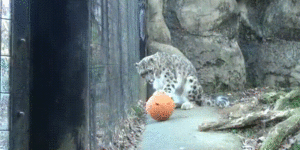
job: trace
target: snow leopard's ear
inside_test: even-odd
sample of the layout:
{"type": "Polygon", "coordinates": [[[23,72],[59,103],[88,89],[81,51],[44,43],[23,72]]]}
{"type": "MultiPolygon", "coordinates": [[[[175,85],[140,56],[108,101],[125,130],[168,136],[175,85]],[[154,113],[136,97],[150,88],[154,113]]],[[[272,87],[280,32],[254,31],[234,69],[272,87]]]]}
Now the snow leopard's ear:
{"type": "Polygon", "coordinates": [[[150,58],[149,61],[149,63],[154,63],[154,59],[152,58],[150,58]]]}

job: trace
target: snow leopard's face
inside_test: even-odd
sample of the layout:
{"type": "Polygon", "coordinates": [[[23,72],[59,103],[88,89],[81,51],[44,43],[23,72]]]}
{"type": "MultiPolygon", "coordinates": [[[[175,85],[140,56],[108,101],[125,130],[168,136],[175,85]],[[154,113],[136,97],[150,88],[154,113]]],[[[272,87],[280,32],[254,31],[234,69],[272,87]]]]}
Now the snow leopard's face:
{"type": "Polygon", "coordinates": [[[154,79],[155,63],[156,62],[155,58],[152,57],[154,56],[149,56],[144,58],[140,61],[141,62],[135,64],[137,70],[139,74],[142,78],[144,78],[151,83],[154,79]]]}

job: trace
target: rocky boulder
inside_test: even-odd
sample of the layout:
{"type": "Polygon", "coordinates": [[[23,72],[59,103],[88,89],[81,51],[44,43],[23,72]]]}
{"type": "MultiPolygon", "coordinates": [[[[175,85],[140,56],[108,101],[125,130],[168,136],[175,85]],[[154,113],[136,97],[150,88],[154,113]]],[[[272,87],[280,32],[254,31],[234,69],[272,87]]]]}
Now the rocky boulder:
{"type": "Polygon", "coordinates": [[[159,51],[166,51],[171,53],[182,54],[193,63],[198,73],[198,76],[203,86],[205,92],[209,92],[240,89],[245,86],[274,86],[287,87],[298,86],[300,82],[300,43],[300,1],[292,0],[264,0],[260,1],[250,0],[188,0],[178,0],[174,1],[168,0],[148,0],[148,22],[147,26],[149,38],[147,49],[149,54],[159,51]]]}
{"type": "Polygon", "coordinates": [[[147,19],[147,27],[148,39],[154,41],[156,41],[162,43],[169,44],[171,43],[171,39],[170,32],[168,28],[165,23],[164,18],[162,14],[163,8],[163,0],[148,0],[147,19]]]}
{"type": "Polygon", "coordinates": [[[262,1],[242,1],[238,4],[241,16],[238,41],[246,61],[247,79],[249,86],[270,86],[291,87],[298,86],[300,81],[298,69],[300,56],[300,1],[270,0],[266,0],[262,1]]]}
{"type": "Polygon", "coordinates": [[[237,3],[233,0],[217,1],[219,0],[211,1],[200,1],[194,0],[190,1],[178,0],[176,2],[170,1],[166,1],[165,6],[164,17],[171,33],[172,41],[172,45],[180,50],[194,65],[198,73],[198,76],[204,89],[204,91],[209,92],[224,90],[235,90],[243,88],[246,82],[246,76],[244,58],[235,37],[237,37],[239,23],[238,22],[238,17],[236,11],[237,3]]]}

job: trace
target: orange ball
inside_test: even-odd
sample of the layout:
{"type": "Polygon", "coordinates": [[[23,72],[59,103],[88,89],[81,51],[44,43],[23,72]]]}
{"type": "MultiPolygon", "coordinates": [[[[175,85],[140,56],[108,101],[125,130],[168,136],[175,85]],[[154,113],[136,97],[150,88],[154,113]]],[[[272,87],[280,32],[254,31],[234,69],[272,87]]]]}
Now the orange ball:
{"type": "Polygon", "coordinates": [[[147,113],[151,115],[152,118],[158,121],[164,121],[168,119],[171,115],[173,112],[175,108],[175,104],[171,97],[170,97],[163,92],[156,92],[150,97],[146,104],[146,109],[147,113]]]}

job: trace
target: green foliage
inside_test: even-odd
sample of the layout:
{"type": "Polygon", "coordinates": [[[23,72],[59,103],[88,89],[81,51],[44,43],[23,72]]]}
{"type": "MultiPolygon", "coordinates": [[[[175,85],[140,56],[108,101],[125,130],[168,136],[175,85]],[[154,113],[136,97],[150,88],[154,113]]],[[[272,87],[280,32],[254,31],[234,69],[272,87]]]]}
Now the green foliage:
{"type": "Polygon", "coordinates": [[[139,118],[143,118],[143,117],[145,113],[145,109],[143,107],[139,106],[134,106],[131,108],[133,111],[135,116],[139,118]]]}
{"type": "Polygon", "coordinates": [[[296,144],[290,149],[293,150],[300,150],[300,144],[296,144]]]}
{"type": "Polygon", "coordinates": [[[235,134],[239,133],[238,132],[237,129],[232,129],[232,133],[235,134]]]}
{"type": "Polygon", "coordinates": [[[292,99],[291,98],[290,104],[290,108],[296,108],[300,107],[300,96],[298,96],[296,97],[292,99]]]}
{"type": "Polygon", "coordinates": [[[247,138],[251,138],[255,136],[255,131],[251,128],[247,128],[245,129],[237,130],[237,133],[247,138]]]}

